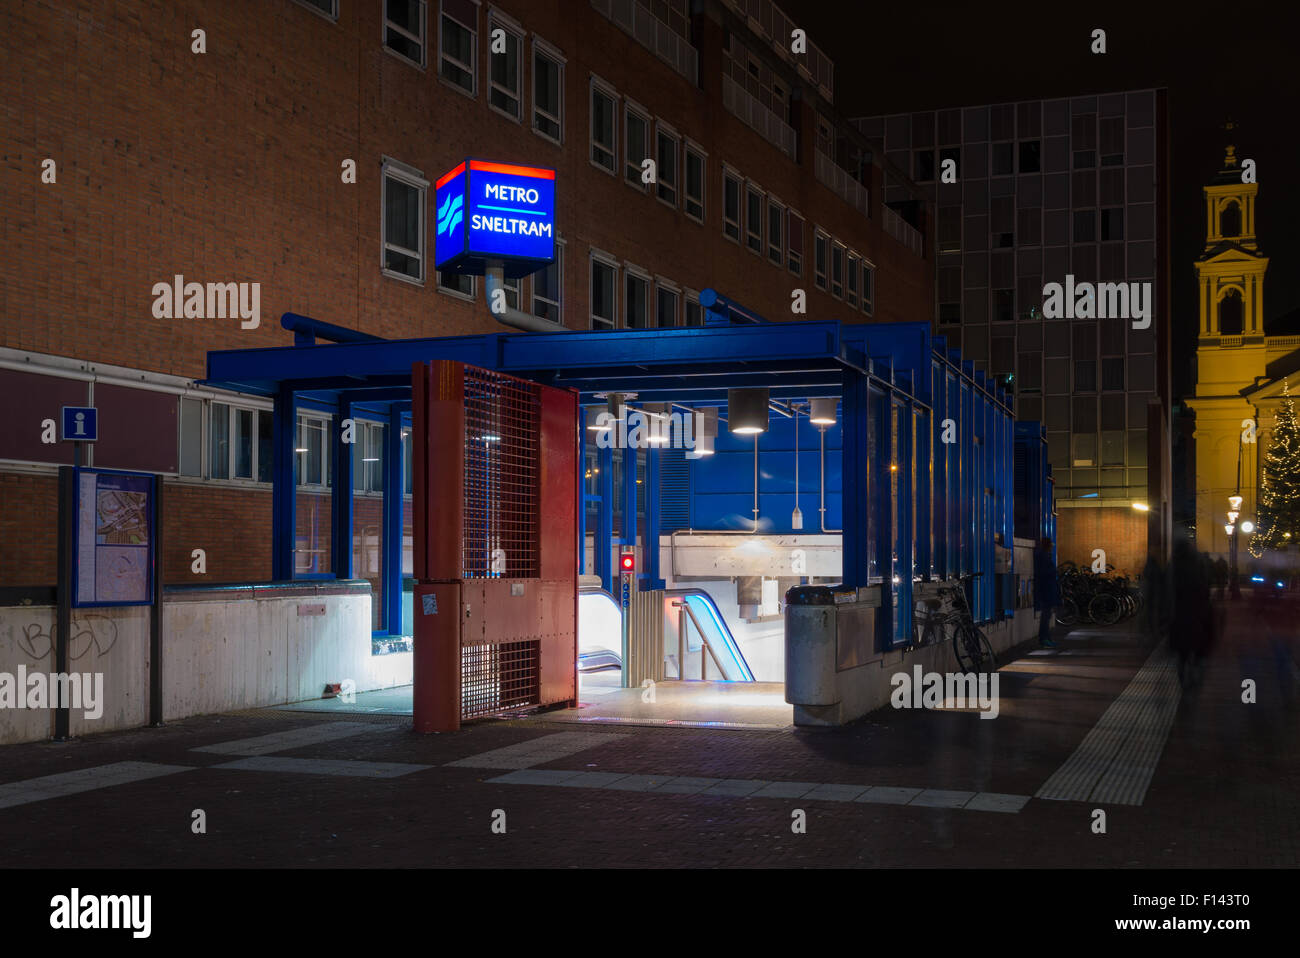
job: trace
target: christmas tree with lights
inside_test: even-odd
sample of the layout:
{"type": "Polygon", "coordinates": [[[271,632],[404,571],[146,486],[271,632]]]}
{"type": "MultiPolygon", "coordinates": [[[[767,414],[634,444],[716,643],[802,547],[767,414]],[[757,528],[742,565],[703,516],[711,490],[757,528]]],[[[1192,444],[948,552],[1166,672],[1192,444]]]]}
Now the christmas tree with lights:
{"type": "Polygon", "coordinates": [[[1250,553],[1258,558],[1266,551],[1281,551],[1300,539],[1300,435],[1293,401],[1284,381],[1283,396],[1269,445],[1263,461],[1263,474],[1259,505],[1258,528],[1250,543],[1250,553]]]}

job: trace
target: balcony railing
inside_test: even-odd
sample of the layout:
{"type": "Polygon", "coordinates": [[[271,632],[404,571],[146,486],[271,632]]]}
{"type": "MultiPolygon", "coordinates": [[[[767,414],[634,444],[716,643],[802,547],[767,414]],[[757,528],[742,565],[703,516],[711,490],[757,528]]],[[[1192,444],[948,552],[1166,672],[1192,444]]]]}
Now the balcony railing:
{"type": "Polygon", "coordinates": [[[782,10],[769,0],[724,0],[725,4],[746,20],[751,29],[770,43],[777,53],[794,65],[813,82],[828,101],[833,100],[833,62],[815,45],[809,40],[806,53],[794,54],[791,50],[791,32],[797,26],[782,10]]]}
{"type": "Polygon", "coordinates": [[[796,135],[794,130],[767,107],[732,79],[724,74],[723,79],[723,101],[726,109],[765,138],[792,159],[797,159],[796,135]]]}
{"type": "Polygon", "coordinates": [[[884,207],[882,218],[886,233],[905,245],[919,256],[924,256],[924,246],[922,233],[908,223],[898,214],[888,207],[884,207]]]}
{"type": "Polygon", "coordinates": [[[698,86],[698,51],[684,38],[655,16],[641,0],[592,0],[592,6],[694,85],[698,86]]]}
{"type": "Polygon", "coordinates": [[[865,216],[869,216],[869,190],[847,171],[841,167],[822,151],[818,150],[815,153],[815,174],[817,179],[865,216]]]}

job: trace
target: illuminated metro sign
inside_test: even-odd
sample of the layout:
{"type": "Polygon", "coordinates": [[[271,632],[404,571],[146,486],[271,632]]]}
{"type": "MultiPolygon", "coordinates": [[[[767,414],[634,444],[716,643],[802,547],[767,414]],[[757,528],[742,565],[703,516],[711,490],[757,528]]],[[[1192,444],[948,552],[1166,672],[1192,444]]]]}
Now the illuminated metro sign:
{"type": "Polygon", "coordinates": [[[468,159],[437,180],[435,194],[435,268],[459,274],[484,274],[489,261],[500,260],[509,279],[527,275],[553,262],[555,254],[555,170],[468,159]]]}

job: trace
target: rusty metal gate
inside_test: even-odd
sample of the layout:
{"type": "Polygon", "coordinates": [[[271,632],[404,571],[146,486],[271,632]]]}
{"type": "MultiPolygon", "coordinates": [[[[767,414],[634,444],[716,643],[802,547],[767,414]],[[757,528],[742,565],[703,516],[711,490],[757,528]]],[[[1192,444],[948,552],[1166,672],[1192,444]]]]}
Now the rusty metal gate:
{"type": "Polygon", "coordinates": [[[466,720],[520,708],[577,702],[577,394],[460,363],[439,361],[413,367],[414,543],[414,725],[418,731],[453,730],[466,720]]]}

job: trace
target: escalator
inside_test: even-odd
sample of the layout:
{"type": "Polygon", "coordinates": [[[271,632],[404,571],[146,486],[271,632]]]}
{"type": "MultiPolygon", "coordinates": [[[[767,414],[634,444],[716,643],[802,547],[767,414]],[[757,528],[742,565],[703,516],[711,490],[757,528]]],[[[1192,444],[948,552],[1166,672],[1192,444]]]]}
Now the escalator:
{"type": "Polygon", "coordinates": [[[679,598],[682,605],[688,635],[693,634],[699,638],[703,647],[702,656],[707,654],[716,669],[720,671],[722,680],[733,682],[755,682],[754,676],[739,646],[712,597],[702,590],[674,590],[666,594],[679,598]]]}
{"type": "MultiPolygon", "coordinates": [[[[664,593],[681,611],[679,622],[684,622],[685,634],[681,647],[708,659],[706,670],[713,673],[710,677],[732,682],[755,682],[754,675],[738,643],[712,597],[704,590],[688,589],[664,593]]],[[[597,588],[582,588],[579,597],[579,672],[587,673],[622,670],[622,613],[617,601],[609,593],[597,588]]]]}

